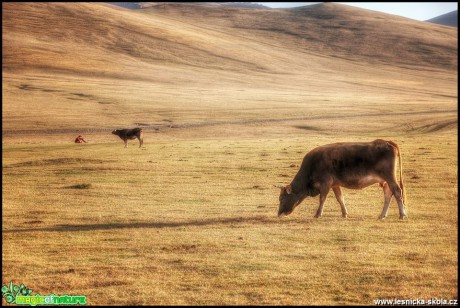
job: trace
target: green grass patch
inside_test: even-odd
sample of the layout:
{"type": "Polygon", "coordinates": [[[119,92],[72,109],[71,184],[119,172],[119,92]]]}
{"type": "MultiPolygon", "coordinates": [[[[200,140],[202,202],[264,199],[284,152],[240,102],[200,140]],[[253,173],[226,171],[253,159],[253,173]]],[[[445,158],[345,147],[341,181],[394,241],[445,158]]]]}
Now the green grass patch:
{"type": "Polygon", "coordinates": [[[68,186],[64,187],[66,188],[73,189],[89,189],[93,186],[92,185],[91,183],[79,183],[81,184],[76,184],[68,186]]]}

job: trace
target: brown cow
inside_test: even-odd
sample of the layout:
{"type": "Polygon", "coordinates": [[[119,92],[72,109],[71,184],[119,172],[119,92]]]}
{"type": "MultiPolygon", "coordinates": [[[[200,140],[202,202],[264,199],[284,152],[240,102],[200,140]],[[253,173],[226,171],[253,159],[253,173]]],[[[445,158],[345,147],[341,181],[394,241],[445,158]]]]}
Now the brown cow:
{"type": "Polygon", "coordinates": [[[132,140],[136,138],[139,140],[139,146],[140,148],[143,144],[143,133],[142,128],[136,128],[132,129],[126,129],[116,130],[112,131],[112,134],[119,136],[124,142],[125,144],[125,148],[127,148],[128,140],[132,140]]]}
{"type": "Polygon", "coordinates": [[[290,214],[306,197],[320,195],[319,207],[314,218],[322,217],[323,207],[331,187],[341,207],[342,217],[346,218],[348,214],[340,187],[355,189],[361,189],[378,182],[384,191],[384,206],[379,219],[386,218],[391,197],[395,195],[399,208],[399,218],[403,220],[406,215],[404,206],[405,198],[402,176],[402,167],[400,150],[397,144],[391,141],[379,139],[372,142],[365,142],[335,143],[317,147],[305,155],[299,171],[290,184],[285,187],[281,187],[279,212],[278,217],[290,214]],[[400,186],[396,183],[396,157],[399,157],[399,168],[400,186]]]}

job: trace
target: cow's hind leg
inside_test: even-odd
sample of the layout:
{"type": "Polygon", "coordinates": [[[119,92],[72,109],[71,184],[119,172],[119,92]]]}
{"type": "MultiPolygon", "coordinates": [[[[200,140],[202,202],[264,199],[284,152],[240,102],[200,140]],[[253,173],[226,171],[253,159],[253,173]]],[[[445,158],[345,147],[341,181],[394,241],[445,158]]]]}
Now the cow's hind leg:
{"type": "Polygon", "coordinates": [[[128,139],[124,139],[125,148],[129,147],[128,146],[128,139]]]}
{"type": "Polygon", "coordinates": [[[143,145],[143,133],[141,130],[138,136],[136,136],[139,141],[139,147],[140,149],[143,145]]]}
{"type": "Polygon", "coordinates": [[[406,216],[405,210],[402,198],[402,191],[398,184],[397,184],[396,180],[391,180],[393,181],[388,181],[388,183],[389,187],[396,199],[398,204],[400,217],[398,218],[401,219],[401,220],[405,218],[406,216]]]}
{"type": "Polygon", "coordinates": [[[340,187],[333,187],[333,191],[336,197],[336,198],[339,203],[341,207],[342,216],[343,218],[347,218],[347,210],[345,206],[344,200],[340,187]]]}
{"type": "Polygon", "coordinates": [[[391,198],[394,194],[396,200],[398,204],[399,212],[400,216],[398,217],[403,220],[406,216],[405,210],[402,198],[402,193],[401,189],[395,180],[389,180],[383,184],[383,187],[385,199],[384,206],[382,212],[380,216],[380,219],[384,219],[386,217],[391,198]]]}
{"type": "Polygon", "coordinates": [[[382,188],[383,186],[384,198],[384,206],[381,214],[379,218],[379,219],[383,219],[382,220],[386,218],[390,202],[393,195],[393,194],[388,185],[385,181],[383,184],[381,183],[382,188]]]}

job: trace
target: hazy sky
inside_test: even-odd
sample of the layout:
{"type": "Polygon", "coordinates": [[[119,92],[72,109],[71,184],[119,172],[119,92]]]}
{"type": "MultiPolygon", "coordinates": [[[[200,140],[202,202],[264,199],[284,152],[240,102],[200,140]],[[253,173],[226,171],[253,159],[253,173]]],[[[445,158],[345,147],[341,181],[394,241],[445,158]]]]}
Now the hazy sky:
{"type": "MultiPolygon", "coordinates": [[[[336,2],[339,3],[362,8],[401,16],[422,21],[427,20],[458,9],[458,2],[336,2]]],[[[274,8],[302,6],[319,3],[321,2],[256,2],[266,6],[274,8]]]]}

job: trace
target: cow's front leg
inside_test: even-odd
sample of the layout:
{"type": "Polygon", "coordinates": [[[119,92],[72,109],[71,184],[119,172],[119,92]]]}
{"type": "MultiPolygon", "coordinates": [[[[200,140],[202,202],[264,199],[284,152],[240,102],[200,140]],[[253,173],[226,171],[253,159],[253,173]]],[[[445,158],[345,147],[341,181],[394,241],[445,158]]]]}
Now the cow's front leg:
{"type": "Polygon", "coordinates": [[[129,147],[128,146],[128,139],[124,139],[125,148],[129,147]]]}
{"type": "Polygon", "coordinates": [[[347,218],[347,210],[345,206],[344,200],[340,187],[333,187],[333,190],[337,200],[339,203],[341,207],[342,216],[343,218],[347,218]]]}
{"type": "Polygon", "coordinates": [[[317,211],[314,217],[314,218],[318,218],[322,216],[323,209],[325,201],[326,201],[327,196],[329,192],[329,187],[320,190],[320,203],[317,211]]]}

